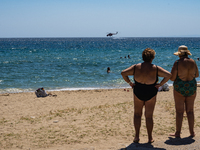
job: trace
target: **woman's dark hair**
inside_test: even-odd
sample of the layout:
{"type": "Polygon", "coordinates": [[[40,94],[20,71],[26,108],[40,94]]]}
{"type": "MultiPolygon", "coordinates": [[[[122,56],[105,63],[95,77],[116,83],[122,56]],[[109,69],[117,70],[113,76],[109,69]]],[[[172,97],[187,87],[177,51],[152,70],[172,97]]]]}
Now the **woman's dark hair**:
{"type": "Polygon", "coordinates": [[[154,50],[150,48],[147,48],[143,51],[142,56],[142,57],[145,62],[149,62],[155,58],[155,51],[154,50]]]}

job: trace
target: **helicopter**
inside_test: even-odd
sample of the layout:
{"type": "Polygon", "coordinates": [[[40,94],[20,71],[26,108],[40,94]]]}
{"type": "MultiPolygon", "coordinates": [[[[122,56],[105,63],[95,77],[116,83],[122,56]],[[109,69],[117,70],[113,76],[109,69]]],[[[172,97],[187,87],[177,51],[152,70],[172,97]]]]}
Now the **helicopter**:
{"type": "Polygon", "coordinates": [[[114,33],[109,33],[108,32],[107,37],[110,36],[110,37],[114,35],[118,34],[118,32],[114,33]]]}

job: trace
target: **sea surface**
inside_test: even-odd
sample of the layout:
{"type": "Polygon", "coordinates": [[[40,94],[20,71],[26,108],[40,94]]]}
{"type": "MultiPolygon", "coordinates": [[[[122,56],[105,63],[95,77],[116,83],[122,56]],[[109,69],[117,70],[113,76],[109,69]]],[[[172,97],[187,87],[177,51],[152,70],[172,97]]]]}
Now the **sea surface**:
{"type": "MultiPolygon", "coordinates": [[[[169,71],[170,71],[174,62],[178,57],[172,54],[177,51],[177,50],[180,45],[186,45],[192,54],[191,58],[195,60],[200,56],[200,38],[123,38],[108,37],[104,38],[0,38],[0,93],[13,93],[34,91],[38,88],[43,87],[48,91],[55,90],[69,90],[92,89],[102,89],[125,88],[129,86],[123,79],[120,73],[123,70],[134,64],[142,62],[142,52],[145,48],[150,47],[156,51],[156,55],[153,63],[160,66],[169,71]],[[112,73],[107,73],[107,67],[110,67],[112,73]],[[129,54],[131,58],[127,58],[129,54]]],[[[198,68],[200,65],[200,61],[196,61],[198,68]]],[[[172,84],[172,81],[168,81],[169,84],[172,84]]],[[[200,77],[196,79],[200,82],[200,77]]],[[[159,78],[160,81],[163,78],[159,78]]]]}

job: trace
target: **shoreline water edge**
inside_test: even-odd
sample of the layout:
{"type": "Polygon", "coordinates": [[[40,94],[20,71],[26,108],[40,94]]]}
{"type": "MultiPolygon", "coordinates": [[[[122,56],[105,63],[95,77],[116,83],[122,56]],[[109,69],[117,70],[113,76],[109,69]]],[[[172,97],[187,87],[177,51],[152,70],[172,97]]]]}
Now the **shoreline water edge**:
{"type": "MultiPolygon", "coordinates": [[[[44,87],[43,87],[44,88],[47,93],[53,92],[66,91],[85,91],[100,90],[108,90],[123,89],[129,89],[132,87],[128,86],[123,86],[125,87],[108,88],[99,88],[101,87],[97,88],[72,88],[56,89],[51,89],[49,90],[44,87]]],[[[18,90],[17,88],[17,90],[9,92],[5,91],[4,92],[0,92],[0,96],[2,94],[10,94],[25,93],[29,93],[36,92],[34,91],[38,89],[32,90],[24,90],[20,89],[18,90]]],[[[168,84],[169,87],[173,89],[173,84],[168,84]]],[[[197,86],[200,86],[200,81],[197,81],[197,86]]],[[[41,87],[38,88],[43,88],[41,87]]]]}

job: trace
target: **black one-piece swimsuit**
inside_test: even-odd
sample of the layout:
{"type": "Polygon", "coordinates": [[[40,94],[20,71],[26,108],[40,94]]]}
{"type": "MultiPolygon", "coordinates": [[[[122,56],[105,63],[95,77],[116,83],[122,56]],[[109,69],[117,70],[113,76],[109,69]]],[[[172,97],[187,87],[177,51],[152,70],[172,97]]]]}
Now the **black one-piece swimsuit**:
{"type": "MultiPolygon", "coordinates": [[[[155,86],[158,80],[158,67],[157,69],[157,78],[155,82],[156,83],[150,84],[142,84],[138,82],[134,79],[135,83],[134,90],[133,89],[135,96],[136,94],[137,98],[143,101],[147,101],[154,97],[157,94],[158,90],[155,86]]],[[[135,66],[134,68],[134,74],[135,72],[135,66]]]]}

